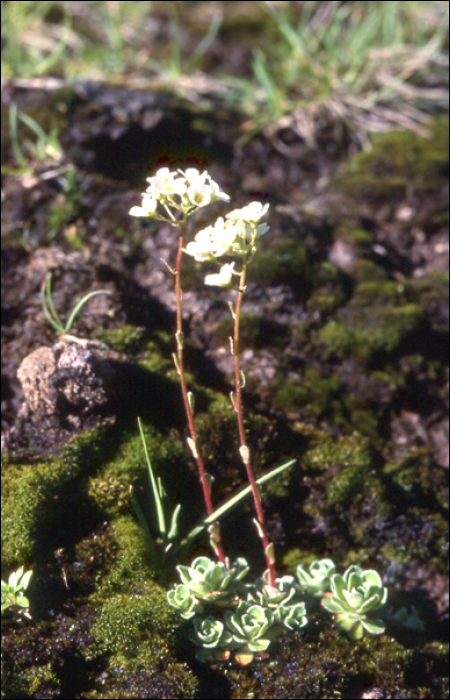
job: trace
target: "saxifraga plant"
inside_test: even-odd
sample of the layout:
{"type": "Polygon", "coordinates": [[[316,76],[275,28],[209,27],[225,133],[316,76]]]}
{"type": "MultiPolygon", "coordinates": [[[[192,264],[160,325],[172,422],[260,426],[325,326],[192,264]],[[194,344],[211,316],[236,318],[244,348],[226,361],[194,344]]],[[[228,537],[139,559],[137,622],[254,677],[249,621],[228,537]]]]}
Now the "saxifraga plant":
{"type": "Polygon", "coordinates": [[[7,619],[8,614],[12,618],[14,614],[18,620],[20,616],[31,619],[29,612],[29,600],[24,594],[28,586],[33,572],[30,570],[24,573],[24,567],[22,566],[15,571],[11,573],[7,582],[1,579],[1,610],[2,622],[7,619]]]}
{"type": "MultiPolygon", "coordinates": [[[[250,450],[245,433],[242,391],[245,385],[245,376],[240,365],[240,320],[248,266],[256,253],[258,241],[270,228],[260,220],[268,213],[269,205],[254,201],[242,209],[236,209],[201,231],[185,246],[186,221],[201,208],[217,201],[228,202],[230,198],[205,170],[202,174],[195,168],[173,171],[162,167],[154,177],[148,178],[149,186],[142,196],[142,204],[129,210],[132,216],[153,218],[178,228],[178,249],[175,266],[165,263],[174,276],[176,300],[176,351],[173,356],[180,383],[190,435],[187,441],[198,468],[207,514],[199,527],[183,541],[190,542],[199,531],[208,526],[211,546],[218,560],[203,556],[197,557],[189,566],[177,565],[181,582],[168,592],[168,600],[190,627],[189,638],[198,646],[197,657],[202,661],[233,656],[240,664],[247,664],[255,658],[264,658],[270,645],[281,633],[300,631],[307,623],[306,601],[322,597],[322,606],[333,614],[337,627],[352,639],[360,639],[365,631],[376,635],[384,632],[384,624],[373,612],[382,613],[387,597],[387,590],[376,572],[352,566],[342,576],[335,573],[335,566],[331,559],[316,561],[307,568],[300,564],[296,576],[276,576],[274,544],[268,539],[259,487],[254,475],[250,450]],[[218,264],[218,271],[205,276],[205,285],[235,288],[236,299],[228,301],[233,323],[233,335],[229,341],[234,363],[235,390],[231,393],[231,408],[236,413],[240,443],[239,450],[253,498],[256,516],[254,522],[262,542],[267,568],[261,577],[248,581],[249,565],[241,556],[232,566],[224,552],[219,523],[220,516],[235,503],[214,510],[211,494],[211,478],[206,472],[195,426],[193,394],[188,390],[184,365],[183,348],[181,271],[183,252],[202,262],[218,264]]],[[[160,535],[164,529],[161,505],[162,489],[153,485],[160,535]]],[[[171,537],[163,537],[168,552],[176,529],[172,528],[171,537]]],[[[290,462],[265,476],[266,480],[291,464],[290,462]]]]}

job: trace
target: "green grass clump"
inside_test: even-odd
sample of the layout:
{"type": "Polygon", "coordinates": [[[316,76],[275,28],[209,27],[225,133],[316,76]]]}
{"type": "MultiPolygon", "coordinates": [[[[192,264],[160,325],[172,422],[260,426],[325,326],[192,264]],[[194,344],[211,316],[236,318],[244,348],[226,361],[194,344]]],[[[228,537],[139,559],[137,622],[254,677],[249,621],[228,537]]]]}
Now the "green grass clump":
{"type": "Polygon", "coordinates": [[[66,3],[55,0],[43,3],[24,2],[4,4],[2,16],[2,77],[57,75],[69,80],[81,77],[129,84],[136,80],[150,80],[183,94],[192,102],[206,102],[204,91],[205,77],[211,81],[211,90],[247,117],[244,139],[283,118],[294,130],[302,142],[324,118],[338,120],[343,131],[350,126],[364,142],[368,132],[398,125],[419,128],[427,112],[447,104],[444,52],[448,38],[448,8],[444,2],[335,2],[324,7],[321,2],[271,4],[264,2],[249,3],[244,11],[230,3],[218,2],[210,13],[201,2],[194,10],[191,3],[141,2],[118,3],[112,6],[98,2],[66,3]],[[242,68],[238,72],[228,59],[239,47],[243,52],[242,68]],[[147,42],[156,22],[162,29],[156,41],[147,42]],[[291,116],[303,109],[303,131],[291,116]],[[195,96],[198,78],[200,95],[195,96]]]}

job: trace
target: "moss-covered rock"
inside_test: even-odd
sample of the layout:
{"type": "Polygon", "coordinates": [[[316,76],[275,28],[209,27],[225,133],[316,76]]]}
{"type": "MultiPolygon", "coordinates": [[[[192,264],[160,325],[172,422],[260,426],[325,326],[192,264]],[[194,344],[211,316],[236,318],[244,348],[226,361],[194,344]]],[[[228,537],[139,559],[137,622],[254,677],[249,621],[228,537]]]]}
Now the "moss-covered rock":
{"type": "Polygon", "coordinates": [[[98,651],[113,657],[111,663],[119,663],[124,666],[128,665],[132,659],[139,657],[141,664],[150,672],[154,671],[160,661],[168,652],[169,643],[173,644],[175,630],[180,624],[175,612],[168,606],[166,592],[153,582],[134,582],[132,587],[137,593],[128,592],[112,595],[104,600],[101,610],[91,630],[98,651]]]}
{"type": "Polygon", "coordinates": [[[342,356],[350,353],[366,361],[373,361],[376,357],[389,355],[397,351],[402,343],[406,342],[413,333],[418,330],[425,317],[424,311],[420,304],[408,300],[404,285],[393,282],[368,282],[360,284],[349,304],[341,309],[334,318],[327,323],[318,334],[318,340],[324,347],[328,353],[342,356]]]}
{"type": "Polygon", "coordinates": [[[147,696],[159,697],[156,692],[164,692],[163,697],[193,697],[197,687],[197,682],[188,669],[173,661],[170,652],[176,642],[180,619],[168,604],[165,590],[150,581],[145,582],[138,576],[131,584],[130,590],[125,593],[115,594],[104,600],[101,610],[91,630],[97,652],[104,655],[108,664],[106,689],[106,694],[93,694],[89,697],[142,697],[143,691],[147,696]]]}
{"type": "MultiPolygon", "coordinates": [[[[304,638],[286,639],[278,646],[276,660],[268,660],[259,666],[241,669],[228,668],[226,676],[231,688],[227,691],[223,680],[221,692],[232,698],[322,698],[357,697],[366,692],[376,692],[381,697],[400,697],[413,699],[417,697],[432,699],[432,691],[424,688],[418,691],[417,686],[423,664],[430,663],[439,668],[439,652],[430,651],[430,656],[422,656],[420,651],[404,647],[388,635],[378,638],[368,636],[356,645],[329,628],[316,634],[307,630],[304,638]]],[[[444,678],[436,678],[436,688],[444,688],[444,678]]],[[[448,697],[448,691],[444,689],[444,697],[448,697]]]]}
{"type": "Polygon", "coordinates": [[[22,463],[2,458],[2,565],[10,565],[17,562],[46,559],[52,551],[63,543],[71,542],[96,520],[86,493],[86,485],[89,475],[93,473],[101,460],[105,458],[111,448],[111,443],[106,442],[106,431],[101,428],[80,437],[57,456],[32,463],[22,463]],[[85,515],[82,522],[77,516],[81,509],[85,515]]]}
{"type": "MultiPolygon", "coordinates": [[[[336,178],[336,184],[353,199],[361,205],[375,205],[391,203],[395,204],[402,200],[407,190],[414,190],[416,211],[421,209],[419,202],[428,192],[439,192],[442,181],[442,175],[448,167],[448,115],[443,115],[434,119],[430,124],[430,137],[427,138],[406,130],[399,130],[374,136],[371,151],[360,153],[350,159],[336,178]]],[[[437,226],[445,224],[444,196],[441,197],[442,209],[437,208],[431,220],[428,212],[424,211],[414,219],[416,224],[423,225],[429,230],[430,226],[437,226]],[[421,218],[427,214],[428,218],[421,218]]]]}

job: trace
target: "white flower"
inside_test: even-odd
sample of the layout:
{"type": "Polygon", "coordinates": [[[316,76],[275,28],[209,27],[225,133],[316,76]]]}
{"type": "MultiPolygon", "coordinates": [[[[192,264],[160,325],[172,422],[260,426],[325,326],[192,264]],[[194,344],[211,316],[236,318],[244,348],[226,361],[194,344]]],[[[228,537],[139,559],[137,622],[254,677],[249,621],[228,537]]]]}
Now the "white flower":
{"type": "Polygon", "coordinates": [[[260,220],[267,212],[269,208],[269,204],[267,202],[264,206],[261,202],[254,201],[242,208],[234,210],[226,215],[226,218],[232,221],[244,221],[251,224],[257,224],[260,220]]]}
{"type": "Polygon", "coordinates": [[[186,252],[198,261],[203,261],[229,254],[233,252],[233,244],[240,233],[240,227],[231,222],[225,222],[224,217],[219,217],[214,225],[202,230],[196,234],[195,239],[186,246],[186,252]]]}
{"type": "Polygon", "coordinates": [[[188,184],[187,193],[189,199],[192,204],[197,207],[207,206],[211,202],[220,200],[229,201],[230,197],[226,193],[221,190],[219,185],[211,177],[207,171],[200,173],[196,168],[189,168],[185,171],[178,170],[185,178],[188,184]]]}
{"type": "Polygon", "coordinates": [[[230,201],[230,196],[221,189],[217,182],[216,182],[210,178],[211,196],[211,201],[219,201],[217,200],[226,201],[230,201]]]}
{"type": "Polygon", "coordinates": [[[187,195],[191,204],[195,206],[200,207],[206,206],[211,203],[212,195],[211,187],[208,185],[197,183],[189,187],[187,191],[187,195]]]}
{"type": "Polygon", "coordinates": [[[225,264],[221,267],[219,273],[212,274],[206,275],[205,279],[204,281],[206,285],[215,286],[226,286],[230,283],[232,276],[235,263],[225,264]]]}
{"type": "Polygon", "coordinates": [[[150,184],[146,191],[149,194],[154,198],[158,200],[174,194],[183,195],[187,189],[186,179],[183,177],[177,177],[177,172],[171,172],[167,166],[158,170],[155,176],[147,179],[150,184]]]}
{"type": "Polygon", "coordinates": [[[148,217],[155,213],[158,203],[156,199],[152,198],[149,194],[145,193],[142,196],[142,206],[135,206],[130,209],[129,214],[132,216],[143,216],[148,217]]]}

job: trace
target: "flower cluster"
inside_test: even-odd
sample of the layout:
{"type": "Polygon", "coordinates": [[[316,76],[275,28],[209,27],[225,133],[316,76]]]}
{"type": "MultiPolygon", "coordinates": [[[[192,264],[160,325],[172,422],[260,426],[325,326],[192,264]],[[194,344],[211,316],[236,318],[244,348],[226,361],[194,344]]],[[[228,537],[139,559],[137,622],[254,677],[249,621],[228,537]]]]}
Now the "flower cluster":
{"type": "MultiPolygon", "coordinates": [[[[235,270],[236,260],[248,262],[256,251],[257,240],[269,230],[267,223],[260,223],[261,219],[267,212],[270,205],[255,201],[242,208],[231,211],[224,217],[219,217],[214,225],[208,226],[197,233],[194,241],[189,242],[184,250],[188,254],[200,262],[214,262],[221,265],[219,272],[206,275],[205,284],[212,286],[226,286],[231,282],[233,274],[240,274],[235,270]],[[222,257],[235,258],[235,262],[221,262],[222,257]]],[[[146,192],[142,194],[142,205],[131,207],[130,215],[138,217],[149,217],[179,225],[189,216],[199,209],[217,201],[229,201],[230,198],[211,177],[207,171],[200,173],[195,167],[173,172],[165,167],[158,170],[155,176],[146,179],[149,184],[146,192]],[[181,219],[177,219],[176,212],[181,213],[181,219]]]]}
{"type": "Polygon", "coordinates": [[[216,201],[229,201],[230,198],[210,176],[207,171],[200,173],[196,168],[189,168],[185,171],[178,170],[174,172],[165,167],[159,169],[154,177],[146,178],[149,185],[146,191],[142,196],[142,205],[131,207],[130,215],[138,217],[150,217],[173,223],[176,221],[172,209],[176,210],[184,214],[190,214],[216,201]],[[160,205],[168,216],[162,215],[158,206],[160,205]]]}
{"type": "MultiPolygon", "coordinates": [[[[227,214],[225,218],[219,217],[213,226],[209,226],[196,234],[195,239],[186,246],[185,252],[200,262],[208,261],[220,263],[219,257],[233,257],[238,260],[249,261],[256,251],[256,246],[258,239],[270,229],[266,223],[259,223],[261,218],[266,214],[270,204],[263,205],[256,201],[243,208],[234,210],[227,214]]],[[[227,286],[230,281],[234,272],[235,262],[222,264],[219,273],[212,274],[205,276],[205,284],[219,286],[227,286]]]]}

